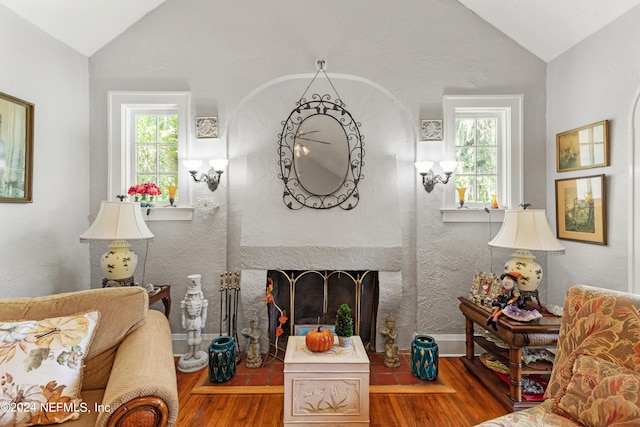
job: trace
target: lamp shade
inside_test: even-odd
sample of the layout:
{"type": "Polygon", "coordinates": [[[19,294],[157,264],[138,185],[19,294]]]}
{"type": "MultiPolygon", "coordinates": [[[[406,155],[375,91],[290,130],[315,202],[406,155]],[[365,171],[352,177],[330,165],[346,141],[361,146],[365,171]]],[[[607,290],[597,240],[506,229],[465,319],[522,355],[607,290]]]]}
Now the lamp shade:
{"type": "Polygon", "coordinates": [[[506,210],[502,227],[494,239],[489,242],[489,246],[494,248],[524,250],[532,252],[556,254],[564,254],[565,249],[554,236],[549,226],[546,216],[545,210],[541,210],[524,209],[522,210],[506,210]]]}
{"type": "Polygon", "coordinates": [[[106,241],[121,240],[149,240],[154,238],[154,236],[147,226],[142,215],[139,203],[131,202],[109,201],[102,201],[98,214],[95,220],[88,230],[80,236],[80,242],[108,240],[106,241]]]}

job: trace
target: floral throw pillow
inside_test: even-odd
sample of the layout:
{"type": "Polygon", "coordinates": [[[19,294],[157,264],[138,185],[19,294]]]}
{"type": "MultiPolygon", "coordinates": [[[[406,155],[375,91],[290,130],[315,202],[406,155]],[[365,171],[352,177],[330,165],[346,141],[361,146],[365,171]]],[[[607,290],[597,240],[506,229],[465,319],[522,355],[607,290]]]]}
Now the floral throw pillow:
{"type": "Polygon", "coordinates": [[[58,423],[78,418],[82,412],[90,411],[80,397],[83,362],[92,339],[98,320],[99,315],[97,311],[70,316],[44,319],[39,321],[0,322],[0,427],[11,427],[58,423]]]}
{"type": "Polygon", "coordinates": [[[607,426],[625,426],[637,425],[640,415],[640,373],[634,370],[628,369],[594,356],[581,355],[576,358],[573,369],[573,375],[566,389],[566,393],[559,401],[556,408],[574,420],[586,426],[592,427],[607,426]]]}

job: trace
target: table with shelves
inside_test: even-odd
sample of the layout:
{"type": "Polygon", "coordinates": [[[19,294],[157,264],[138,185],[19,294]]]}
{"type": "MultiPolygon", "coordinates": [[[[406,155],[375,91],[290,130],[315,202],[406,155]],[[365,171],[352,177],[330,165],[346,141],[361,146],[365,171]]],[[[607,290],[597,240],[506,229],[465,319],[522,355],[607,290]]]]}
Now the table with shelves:
{"type": "Polygon", "coordinates": [[[522,375],[550,375],[553,364],[522,365],[522,350],[526,347],[533,347],[552,348],[556,346],[560,327],[561,317],[547,316],[528,322],[522,322],[511,319],[503,315],[498,320],[496,332],[486,324],[490,311],[483,307],[475,304],[466,298],[459,297],[460,303],[459,307],[466,320],[465,325],[466,336],[465,340],[466,350],[462,361],[466,368],[492,392],[504,406],[513,411],[537,405],[540,401],[527,401],[522,398],[522,375]],[[491,370],[482,364],[479,358],[475,358],[474,349],[475,343],[509,367],[509,386],[491,370]],[[503,349],[485,338],[474,334],[474,324],[490,332],[508,345],[508,349],[503,349]]]}

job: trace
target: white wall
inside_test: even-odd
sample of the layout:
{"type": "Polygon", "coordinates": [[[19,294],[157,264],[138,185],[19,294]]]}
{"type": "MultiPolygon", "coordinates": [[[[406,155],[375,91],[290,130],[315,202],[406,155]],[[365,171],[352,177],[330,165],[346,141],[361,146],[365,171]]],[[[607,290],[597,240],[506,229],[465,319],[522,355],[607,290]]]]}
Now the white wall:
{"type": "MultiPolygon", "coordinates": [[[[308,2],[251,0],[240,2],[194,0],[189,2],[169,0],[90,58],[91,92],[91,212],[95,216],[100,200],[109,197],[106,192],[106,94],[108,90],[191,90],[193,99],[193,115],[218,115],[222,132],[221,141],[230,154],[229,170],[223,177],[224,189],[213,194],[220,207],[214,216],[189,223],[152,223],[156,239],[152,242],[147,269],[148,281],[173,283],[174,308],[170,321],[175,334],[180,332],[178,302],[184,296],[187,274],[202,273],[204,292],[212,301],[206,333],[218,333],[218,275],[225,270],[241,270],[247,263],[247,255],[270,236],[283,239],[295,228],[307,224],[305,239],[312,245],[328,248],[326,237],[337,231],[360,229],[367,237],[376,235],[375,217],[386,218],[381,235],[373,238],[379,245],[390,239],[400,243],[402,283],[393,309],[402,332],[399,343],[407,349],[413,331],[437,334],[463,334],[464,323],[458,309],[457,297],[468,293],[474,271],[489,271],[488,224],[442,224],[440,210],[442,185],[428,195],[422,188],[414,168],[420,119],[442,119],[441,98],[443,94],[524,94],[525,155],[537,165],[545,163],[545,64],[457,2],[446,0],[411,0],[390,6],[386,0],[369,0],[308,2]],[[278,132],[315,70],[315,59],[326,59],[328,74],[352,76],[334,82],[351,112],[362,124],[366,152],[362,193],[366,198],[352,211],[317,212],[306,208],[292,213],[283,206],[276,154],[278,132]],[[385,94],[390,103],[367,102],[373,94],[385,94]],[[265,90],[266,83],[288,80],[276,90],[265,90]],[[288,77],[309,73],[309,80],[288,77]],[[255,226],[259,218],[264,235],[255,226]]],[[[536,207],[544,207],[545,168],[525,170],[525,198],[536,207]]],[[[246,319],[260,303],[264,295],[242,295],[248,300],[246,319]]],[[[95,259],[102,251],[92,249],[92,282],[101,280],[95,259]]],[[[298,260],[285,254],[276,267],[286,268],[298,260]]],[[[200,150],[206,142],[191,141],[200,150]]],[[[498,270],[505,259],[495,260],[498,270]]],[[[221,148],[211,144],[211,152],[221,148]]],[[[343,241],[334,246],[347,247],[343,241]]]]}
{"type": "Polygon", "coordinates": [[[0,270],[3,276],[0,296],[5,297],[34,296],[89,288],[89,247],[79,243],[79,235],[88,228],[89,172],[89,131],[88,58],[52,38],[5,7],[0,5],[0,52],[2,56],[0,71],[0,91],[35,104],[33,194],[33,204],[0,203],[0,270]]]}
{"type": "MultiPolygon", "coordinates": [[[[555,211],[555,180],[574,177],[607,174],[607,200],[608,244],[604,246],[568,241],[562,241],[566,248],[566,255],[549,259],[550,298],[563,302],[566,291],[572,284],[579,283],[626,291],[628,287],[629,204],[633,193],[629,185],[631,136],[629,130],[630,114],[640,86],[640,34],[636,25],[640,18],[640,7],[637,7],[548,64],[547,105],[547,202],[550,212],[555,211]],[[606,119],[610,121],[610,166],[579,171],[557,173],[555,166],[555,134],[606,119]]],[[[555,229],[555,218],[551,214],[552,225],[555,229]]]]}

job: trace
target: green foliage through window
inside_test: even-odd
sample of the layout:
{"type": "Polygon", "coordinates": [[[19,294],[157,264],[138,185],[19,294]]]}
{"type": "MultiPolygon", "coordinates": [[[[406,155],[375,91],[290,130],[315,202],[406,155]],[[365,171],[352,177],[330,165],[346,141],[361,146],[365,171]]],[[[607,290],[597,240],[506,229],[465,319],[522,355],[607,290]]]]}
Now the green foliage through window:
{"type": "Polygon", "coordinates": [[[178,115],[150,114],[138,114],[135,119],[136,129],[135,137],[136,169],[136,184],[141,184],[149,182],[157,184],[163,193],[157,198],[161,201],[168,201],[168,185],[178,185],[178,115]]]}
{"type": "Polygon", "coordinates": [[[490,203],[492,195],[496,194],[497,182],[498,145],[496,129],[497,125],[497,118],[472,118],[455,118],[455,158],[458,163],[456,173],[456,188],[463,187],[467,188],[465,203],[476,203],[483,204],[490,203]]]}

